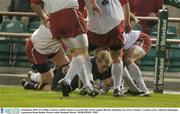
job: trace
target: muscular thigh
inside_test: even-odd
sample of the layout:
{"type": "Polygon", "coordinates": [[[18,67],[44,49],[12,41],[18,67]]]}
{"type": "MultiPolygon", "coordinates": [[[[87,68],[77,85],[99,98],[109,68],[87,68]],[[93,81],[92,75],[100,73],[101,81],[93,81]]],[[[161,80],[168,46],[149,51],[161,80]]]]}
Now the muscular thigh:
{"type": "Polygon", "coordinates": [[[81,34],[77,36],[74,38],[67,38],[69,39],[62,38],[61,40],[65,45],[66,47],[70,49],[74,49],[79,48],[88,47],[88,41],[87,36],[84,32],[84,34],[81,34]]]}
{"type": "Polygon", "coordinates": [[[65,64],[69,63],[69,59],[65,54],[64,50],[60,48],[61,49],[57,52],[58,53],[54,55],[51,59],[55,66],[61,66],[65,64]]]}
{"type": "Polygon", "coordinates": [[[141,49],[141,47],[137,45],[135,45],[131,46],[128,50],[125,51],[125,59],[130,59],[134,61],[136,61],[144,57],[146,53],[143,49],[142,47],[141,49]]]}

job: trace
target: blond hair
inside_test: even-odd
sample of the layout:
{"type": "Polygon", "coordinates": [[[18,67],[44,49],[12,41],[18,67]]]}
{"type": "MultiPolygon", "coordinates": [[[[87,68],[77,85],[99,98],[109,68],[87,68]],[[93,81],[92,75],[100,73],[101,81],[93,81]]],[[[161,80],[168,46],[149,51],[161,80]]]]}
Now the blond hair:
{"type": "Polygon", "coordinates": [[[105,62],[109,67],[112,63],[112,58],[109,52],[105,50],[98,52],[96,56],[96,60],[97,59],[101,62],[105,62]]]}

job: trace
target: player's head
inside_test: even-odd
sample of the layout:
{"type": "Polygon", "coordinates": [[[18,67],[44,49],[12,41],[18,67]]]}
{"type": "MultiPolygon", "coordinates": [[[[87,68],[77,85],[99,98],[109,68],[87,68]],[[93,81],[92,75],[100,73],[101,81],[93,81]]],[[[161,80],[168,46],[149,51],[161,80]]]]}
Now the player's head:
{"type": "Polygon", "coordinates": [[[104,71],[109,70],[107,69],[111,66],[112,62],[112,59],[110,53],[107,51],[100,51],[96,56],[96,62],[99,73],[103,73],[104,71]]]}

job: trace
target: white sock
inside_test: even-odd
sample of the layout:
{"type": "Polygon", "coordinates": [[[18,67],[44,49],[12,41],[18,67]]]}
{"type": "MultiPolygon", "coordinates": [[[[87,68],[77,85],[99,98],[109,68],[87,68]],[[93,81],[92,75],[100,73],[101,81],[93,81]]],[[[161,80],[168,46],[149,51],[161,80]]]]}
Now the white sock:
{"type": "Polygon", "coordinates": [[[121,85],[120,87],[121,89],[122,90],[126,89],[124,87],[124,79],[122,77],[121,85]]]}
{"type": "Polygon", "coordinates": [[[41,81],[41,74],[39,73],[32,73],[30,77],[31,80],[35,82],[40,83],[41,81]]]}
{"type": "Polygon", "coordinates": [[[85,66],[87,72],[87,76],[88,80],[93,81],[92,67],[92,65],[90,61],[88,60],[86,60],[85,65],[85,66]]]}
{"type": "Polygon", "coordinates": [[[64,78],[65,81],[70,85],[70,84],[72,80],[75,76],[76,75],[83,69],[83,65],[85,61],[84,62],[84,57],[82,55],[78,55],[77,57],[72,58],[72,60],[70,64],[70,67],[67,73],[66,72],[66,76],[64,78]]]}
{"type": "Polygon", "coordinates": [[[78,75],[84,86],[89,86],[91,89],[93,87],[92,84],[91,84],[89,79],[87,75],[87,71],[85,66],[84,64],[82,69],[78,74],[78,75]]]}
{"type": "Polygon", "coordinates": [[[129,67],[127,67],[131,76],[135,76],[134,77],[137,85],[140,90],[145,92],[149,92],[145,84],[140,70],[138,66],[134,63],[131,64],[127,66],[129,67]]]}
{"type": "Polygon", "coordinates": [[[119,63],[114,63],[113,62],[111,71],[114,84],[114,89],[122,90],[120,88],[122,80],[123,66],[123,64],[121,60],[119,63]]]}
{"type": "Polygon", "coordinates": [[[129,87],[132,92],[140,92],[140,91],[137,86],[136,86],[129,73],[126,67],[125,67],[123,71],[123,77],[125,81],[129,87]]]}

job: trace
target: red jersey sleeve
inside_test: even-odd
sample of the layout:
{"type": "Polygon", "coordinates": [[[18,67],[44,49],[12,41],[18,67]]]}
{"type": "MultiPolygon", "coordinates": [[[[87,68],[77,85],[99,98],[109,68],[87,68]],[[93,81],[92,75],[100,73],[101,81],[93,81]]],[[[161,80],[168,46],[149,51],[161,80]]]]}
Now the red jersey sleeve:
{"type": "Polygon", "coordinates": [[[128,0],[119,0],[122,6],[128,3],[128,0]]]}
{"type": "Polygon", "coordinates": [[[42,2],[42,0],[30,0],[31,4],[41,4],[42,2]]]}

